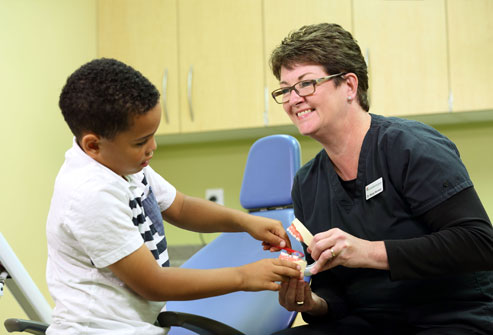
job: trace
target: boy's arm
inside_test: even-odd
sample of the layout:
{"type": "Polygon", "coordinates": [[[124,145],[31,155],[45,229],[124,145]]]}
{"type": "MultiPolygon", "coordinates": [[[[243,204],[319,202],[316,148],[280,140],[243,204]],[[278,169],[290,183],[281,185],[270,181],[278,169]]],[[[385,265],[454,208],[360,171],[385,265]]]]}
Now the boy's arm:
{"type": "Polygon", "coordinates": [[[279,290],[280,286],[277,282],[289,280],[290,277],[300,277],[299,266],[292,262],[278,259],[265,259],[249,264],[238,267],[222,268],[205,270],[178,268],[160,267],[146,246],[142,245],[138,250],[108,267],[115,275],[140,296],[148,300],[160,301],[197,299],[225,294],[237,291],[279,290]]]}
{"type": "Polygon", "coordinates": [[[170,207],[162,213],[163,218],[167,221],[181,228],[193,231],[209,233],[214,232],[247,232],[255,238],[264,242],[269,247],[286,246],[290,246],[289,238],[280,221],[274,220],[269,218],[254,216],[238,210],[232,209],[222,206],[210,201],[184,195],[183,193],[177,191],[176,198],[170,207]]]}

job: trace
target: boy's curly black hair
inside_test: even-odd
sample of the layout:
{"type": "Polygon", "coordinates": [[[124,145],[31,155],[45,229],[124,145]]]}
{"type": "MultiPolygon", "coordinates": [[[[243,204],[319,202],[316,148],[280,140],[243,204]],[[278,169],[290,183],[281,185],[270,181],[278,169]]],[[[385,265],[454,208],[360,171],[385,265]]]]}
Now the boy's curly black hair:
{"type": "Polygon", "coordinates": [[[74,135],[79,139],[87,132],[91,132],[108,139],[113,139],[116,134],[128,130],[131,126],[135,116],[144,114],[156,106],[159,100],[159,92],[152,83],[139,72],[127,65],[114,59],[101,58],[89,62],[82,66],[69,77],[60,95],[59,106],[66,122],[74,135]]]}

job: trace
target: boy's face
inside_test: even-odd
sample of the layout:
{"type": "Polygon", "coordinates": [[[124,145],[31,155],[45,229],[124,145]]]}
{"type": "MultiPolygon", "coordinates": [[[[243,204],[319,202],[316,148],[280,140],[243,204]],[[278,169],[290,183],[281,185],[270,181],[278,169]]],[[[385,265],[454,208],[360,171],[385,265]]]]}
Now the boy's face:
{"type": "Polygon", "coordinates": [[[114,172],[122,176],[136,173],[140,171],[148,165],[154,151],[157,147],[154,137],[159,125],[161,117],[161,110],[159,102],[157,105],[145,114],[135,117],[133,121],[133,125],[126,131],[119,133],[112,139],[99,138],[97,152],[90,156],[110,169],[114,172]]]}

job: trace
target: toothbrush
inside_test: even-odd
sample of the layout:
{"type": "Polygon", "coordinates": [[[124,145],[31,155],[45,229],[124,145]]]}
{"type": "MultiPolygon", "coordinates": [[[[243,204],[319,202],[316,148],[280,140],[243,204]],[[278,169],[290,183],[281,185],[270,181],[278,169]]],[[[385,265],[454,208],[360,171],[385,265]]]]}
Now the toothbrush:
{"type": "Polygon", "coordinates": [[[307,266],[306,267],[304,271],[304,275],[305,277],[309,277],[313,275],[311,272],[311,270],[314,266],[317,263],[315,262],[307,266]]]}

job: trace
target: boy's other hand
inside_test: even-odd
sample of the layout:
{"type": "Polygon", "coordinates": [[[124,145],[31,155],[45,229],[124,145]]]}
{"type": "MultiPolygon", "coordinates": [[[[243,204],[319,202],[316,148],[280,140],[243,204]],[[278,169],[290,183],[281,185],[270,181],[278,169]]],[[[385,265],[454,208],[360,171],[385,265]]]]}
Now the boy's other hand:
{"type": "Polygon", "coordinates": [[[242,279],[241,282],[241,290],[248,291],[259,291],[263,290],[280,291],[280,282],[285,281],[289,281],[290,278],[301,278],[300,266],[293,262],[287,260],[275,259],[262,259],[262,260],[239,267],[240,274],[242,279]]]}
{"type": "Polygon", "coordinates": [[[291,247],[290,241],[286,231],[280,221],[268,218],[257,216],[249,215],[250,219],[247,225],[245,230],[253,237],[258,240],[262,241],[263,249],[273,251],[273,252],[278,251],[282,248],[287,247],[291,247]]]}

